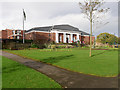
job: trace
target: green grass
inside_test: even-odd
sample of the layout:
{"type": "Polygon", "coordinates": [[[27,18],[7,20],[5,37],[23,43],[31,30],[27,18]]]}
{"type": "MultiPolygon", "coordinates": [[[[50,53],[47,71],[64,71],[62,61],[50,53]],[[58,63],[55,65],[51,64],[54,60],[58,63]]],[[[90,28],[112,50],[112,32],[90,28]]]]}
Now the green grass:
{"type": "Polygon", "coordinates": [[[91,74],[101,76],[106,76],[104,77],[111,76],[117,76],[118,74],[118,51],[116,50],[92,50],[92,57],[89,57],[89,50],[77,49],[69,49],[69,50],[67,49],[53,50],[52,51],[48,49],[43,49],[45,50],[14,50],[12,51],[8,50],[9,52],[17,54],[23,56],[33,59],[34,59],[48,63],[59,66],[60,67],[74,71],[83,73],[87,74],[91,74]]]}
{"type": "Polygon", "coordinates": [[[5,88],[61,88],[61,86],[57,83],[43,74],[41,74],[41,73],[34,70],[18,63],[9,59],[5,58],[4,56],[2,59],[2,87],[5,88]]]}

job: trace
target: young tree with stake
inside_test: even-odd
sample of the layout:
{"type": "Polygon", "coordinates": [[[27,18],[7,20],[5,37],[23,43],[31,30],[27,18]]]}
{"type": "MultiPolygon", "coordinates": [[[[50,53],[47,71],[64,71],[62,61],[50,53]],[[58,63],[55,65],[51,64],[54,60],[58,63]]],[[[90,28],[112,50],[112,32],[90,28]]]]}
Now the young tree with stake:
{"type": "Polygon", "coordinates": [[[104,4],[104,1],[102,0],[84,0],[84,3],[79,2],[79,5],[82,13],[86,15],[86,17],[90,22],[90,51],[89,55],[91,58],[92,54],[91,56],[92,48],[92,35],[93,29],[92,31],[93,27],[93,23],[98,22],[99,22],[99,18],[101,18],[99,15],[99,14],[108,12],[109,8],[106,8],[104,9],[100,7],[104,4]]]}

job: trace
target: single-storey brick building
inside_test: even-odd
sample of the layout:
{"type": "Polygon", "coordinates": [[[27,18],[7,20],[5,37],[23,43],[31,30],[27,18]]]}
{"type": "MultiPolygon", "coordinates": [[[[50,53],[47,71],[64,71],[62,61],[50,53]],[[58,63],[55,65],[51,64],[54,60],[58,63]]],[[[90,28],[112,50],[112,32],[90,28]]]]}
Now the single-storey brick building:
{"type": "MultiPolygon", "coordinates": [[[[37,27],[27,30],[25,30],[25,39],[30,40],[45,41],[45,42],[49,41],[53,41],[57,43],[70,43],[78,41],[80,41],[80,43],[89,44],[90,40],[90,34],[86,33],[87,32],[82,31],[77,28],[70,25],[56,25],[52,26],[42,27],[37,27]]],[[[0,33],[0,39],[23,39],[23,30],[19,30],[5,29],[6,30],[1,30],[0,33]]],[[[92,41],[93,43],[95,38],[93,35],[92,37],[92,41]]]]}
{"type": "MultiPolygon", "coordinates": [[[[44,40],[49,41],[49,40],[53,41],[57,43],[70,43],[78,41],[80,41],[80,43],[82,43],[89,44],[90,40],[90,34],[87,33],[79,30],[79,29],[70,25],[53,25],[55,26],[40,27],[36,27],[26,31],[25,35],[25,39],[32,40],[44,40]]],[[[92,41],[93,43],[95,38],[93,35],[92,37],[92,41]]]]}

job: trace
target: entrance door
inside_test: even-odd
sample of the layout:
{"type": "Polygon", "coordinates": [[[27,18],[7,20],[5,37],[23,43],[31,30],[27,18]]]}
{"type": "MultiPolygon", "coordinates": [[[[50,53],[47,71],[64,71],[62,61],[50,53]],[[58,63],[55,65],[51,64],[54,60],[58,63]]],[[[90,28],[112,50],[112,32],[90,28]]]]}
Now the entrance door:
{"type": "Polygon", "coordinates": [[[66,40],[67,43],[69,43],[69,39],[70,35],[67,35],[66,40]]]}
{"type": "Polygon", "coordinates": [[[69,42],[69,40],[67,36],[66,41],[68,44],[69,42]]]}

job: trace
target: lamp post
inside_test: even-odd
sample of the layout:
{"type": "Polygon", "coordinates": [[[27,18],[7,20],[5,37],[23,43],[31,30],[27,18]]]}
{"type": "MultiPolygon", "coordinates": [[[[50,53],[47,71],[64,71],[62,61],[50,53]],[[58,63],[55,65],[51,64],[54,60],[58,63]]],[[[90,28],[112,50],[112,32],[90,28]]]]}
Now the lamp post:
{"type": "Polygon", "coordinates": [[[54,24],[49,30],[49,41],[51,41],[51,31],[53,30],[54,26],[54,24]]]}
{"type": "Polygon", "coordinates": [[[50,42],[51,40],[51,31],[53,30],[54,26],[54,24],[49,30],[49,40],[48,40],[50,43],[50,47],[51,49],[51,42],[50,42]]]}
{"type": "Polygon", "coordinates": [[[26,15],[24,9],[23,10],[23,45],[25,42],[25,34],[24,25],[24,21],[26,21],[26,15]]]}

